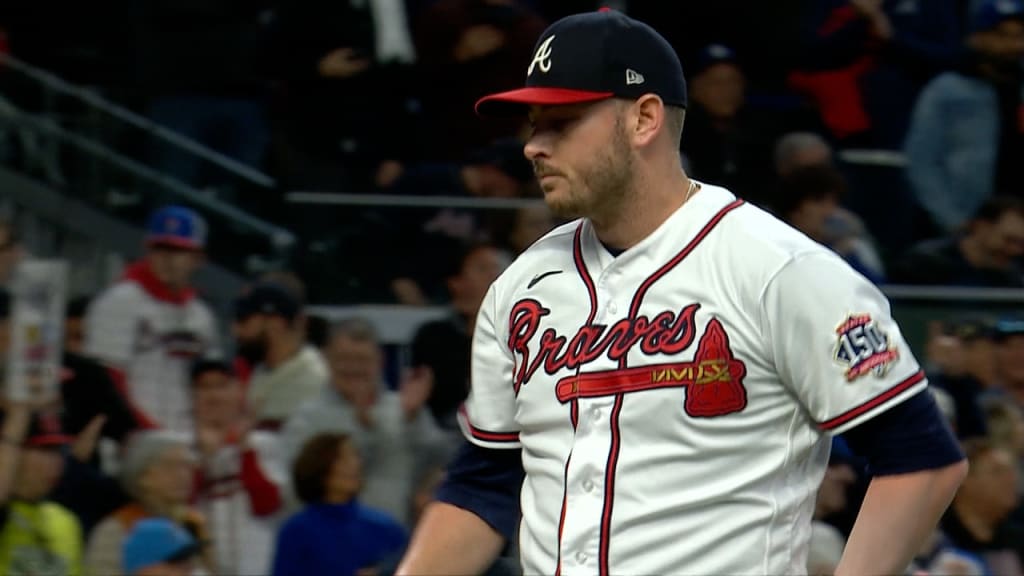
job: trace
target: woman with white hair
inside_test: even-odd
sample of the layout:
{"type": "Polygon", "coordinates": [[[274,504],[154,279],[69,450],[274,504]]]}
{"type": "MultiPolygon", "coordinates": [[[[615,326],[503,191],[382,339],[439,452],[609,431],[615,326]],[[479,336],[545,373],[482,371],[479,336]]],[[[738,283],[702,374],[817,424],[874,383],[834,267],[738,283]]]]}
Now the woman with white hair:
{"type": "Polygon", "coordinates": [[[120,574],[124,572],[122,564],[122,550],[126,536],[138,520],[150,517],[166,517],[181,523],[201,543],[206,542],[205,523],[201,515],[187,506],[193,487],[195,459],[187,436],[165,430],[144,430],[129,438],[121,461],[120,480],[125,491],[132,498],[132,502],[115,511],[96,526],[89,539],[86,552],[86,564],[88,572],[94,574],[120,574]]]}

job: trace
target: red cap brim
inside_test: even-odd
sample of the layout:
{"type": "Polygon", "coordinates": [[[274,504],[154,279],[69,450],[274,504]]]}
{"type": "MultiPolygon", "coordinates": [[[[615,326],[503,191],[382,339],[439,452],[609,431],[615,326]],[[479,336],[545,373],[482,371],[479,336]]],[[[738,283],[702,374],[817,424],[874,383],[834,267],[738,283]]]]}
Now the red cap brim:
{"type": "Polygon", "coordinates": [[[198,251],[202,251],[203,247],[198,242],[175,236],[151,236],[147,238],[147,244],[152,247],[166,247],[198,251]]]}
{"type": "Polygon", "coordinates": [[[477,114],[483,116],[512,116],[524,114],[529,105],[562,105],[591,102],[607,99],[615,95],[611,92],[599,92],[547,87],[527,87],[519,89],[498,93],[483,97],[476,103],[475,108],[477,114]]]}

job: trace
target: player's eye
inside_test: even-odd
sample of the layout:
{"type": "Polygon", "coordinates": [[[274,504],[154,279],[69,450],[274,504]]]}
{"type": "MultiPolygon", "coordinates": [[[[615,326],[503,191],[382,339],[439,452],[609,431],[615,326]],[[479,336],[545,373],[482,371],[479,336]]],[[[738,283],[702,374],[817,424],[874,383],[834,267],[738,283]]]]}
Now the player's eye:
{"type": "Polygon", "coordinates": [[[546,132],[563,133],[570,129],[576,119],[569,117],[558,117],[554,118],[546,118],[542,120],[534,122],[532,126],[533,133],[542,132],[546,132]]]}

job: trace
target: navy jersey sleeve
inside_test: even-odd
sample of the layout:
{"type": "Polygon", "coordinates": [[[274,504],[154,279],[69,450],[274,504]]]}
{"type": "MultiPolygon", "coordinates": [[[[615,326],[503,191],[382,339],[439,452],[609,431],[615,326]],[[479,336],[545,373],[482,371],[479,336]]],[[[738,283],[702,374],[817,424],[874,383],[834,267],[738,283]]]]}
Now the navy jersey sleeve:
{"type": "Polygon", "coordinates": [[[940,411],[931,393],[925,390],[873,418],[850,429],[843,435],[853,452],[867,460],[867,472],[873,476],[895,475],[945,467],[963,459],[964,455],[951,429],[940,411]]]}
{"type": "Polygon", "coordinates": [[[514,539],[520,516],[519,497],[524,475],[520,450],[498,449],[485,448],[466,441],[449,466],[447,475],[436,495],[437,499],[474,513],[508,540],[514,539]]]}

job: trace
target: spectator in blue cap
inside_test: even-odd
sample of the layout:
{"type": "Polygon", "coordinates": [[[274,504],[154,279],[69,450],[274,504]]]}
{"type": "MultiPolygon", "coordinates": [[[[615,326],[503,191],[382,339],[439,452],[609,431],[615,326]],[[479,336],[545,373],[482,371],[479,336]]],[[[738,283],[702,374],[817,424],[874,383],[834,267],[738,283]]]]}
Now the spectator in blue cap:
{"type": "Polygon", "coordinates": [[[192,285],[192,277],[202,264],[208,228],[202,217],[192,209],[181,206],[164,206],[153,213],[146,224],[145,257],[128,266],[121,280],[101,293],[90,305],[85,320],[85,352],[108,366],[127,391],[127,395],[144,425],[168,427],[183,432],[191,431],[192,427],[189,369],[193,359],[220,356],[218,331],[212,311],[198,296],[192,285]]]}
{"type": "Polygon", "coordinates": [[[170,520],[163,518],[152,518],[139,521],[126,538],[123,549],[123,564],[125,572],[131,576],[187,576],[193,573],[195,558],[199,555],[201,546],[186,530],[170,520]]]}

